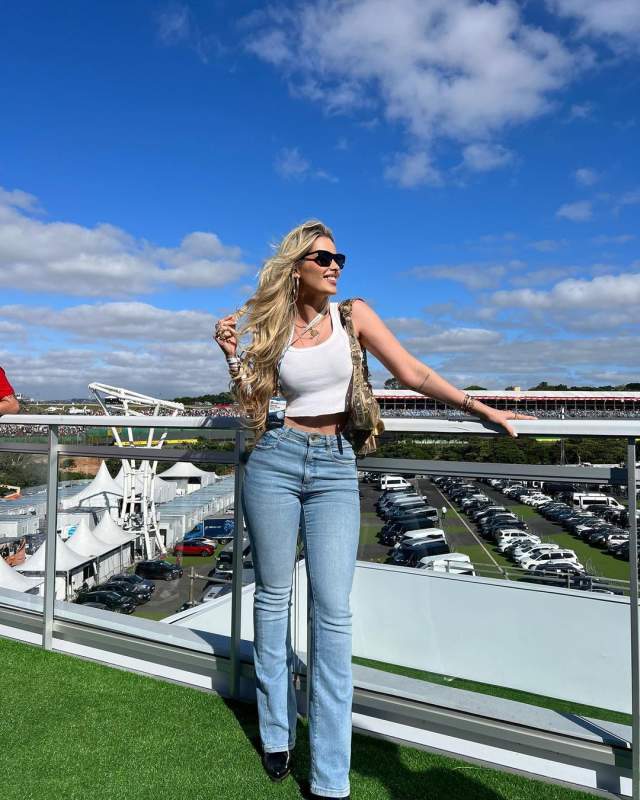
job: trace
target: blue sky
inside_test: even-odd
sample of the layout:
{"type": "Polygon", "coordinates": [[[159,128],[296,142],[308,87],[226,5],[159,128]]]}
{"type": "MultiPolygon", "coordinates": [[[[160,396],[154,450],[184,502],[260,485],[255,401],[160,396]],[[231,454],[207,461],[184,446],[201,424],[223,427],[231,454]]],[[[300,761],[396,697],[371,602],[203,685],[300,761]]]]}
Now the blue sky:
{"type": "MultiPolygon", "coordinates": [[[[333,0],[268,5],[250,2],[26,2],[3,5],[0,29],[0,360],[20,392],[42,398],[82,397],[90,380],[106,382],[166,397],[224,390],[228,383],[222,355],[209,336],[215,320],[246,300],[270,244],[303,219],[318,216],[334,229],[339,249],[349,254],[337,297],[364,296],[409,350],[458,385],[531,386],[542,380],[581,384],[638,381],[640,278],[639,242],[640,6],[636,0],[548,0],[482,3],[465,0],[333,0]]],[[[381,386],[388,373],[372,358],[374,383],[381,386]]]]}

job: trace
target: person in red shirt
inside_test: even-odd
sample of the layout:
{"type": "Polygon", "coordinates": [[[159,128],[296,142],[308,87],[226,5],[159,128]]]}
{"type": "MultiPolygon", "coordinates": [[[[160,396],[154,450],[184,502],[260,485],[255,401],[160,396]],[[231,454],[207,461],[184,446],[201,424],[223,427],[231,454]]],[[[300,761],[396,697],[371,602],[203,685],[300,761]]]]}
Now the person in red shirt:
{"type": "Polygon", "coordinates": [[[0,417],[4,414],[18,414],[20,409],[18,401],[15,396],[14,390],[9,382],[3,369],[0,366],[0,417]]]}

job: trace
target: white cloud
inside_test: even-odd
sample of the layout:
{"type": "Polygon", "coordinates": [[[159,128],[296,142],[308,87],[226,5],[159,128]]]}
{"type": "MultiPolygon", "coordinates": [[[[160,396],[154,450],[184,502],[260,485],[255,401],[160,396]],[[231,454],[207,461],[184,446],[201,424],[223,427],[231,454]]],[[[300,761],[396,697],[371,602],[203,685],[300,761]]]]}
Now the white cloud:
{"type": "MultiPolygon", "coordinates": [[[[566,336],[561,340],[544,337],[537,326],[535,336],[513,338],[486,328],[453,327],[430,325],[420,318],[403,317],[384,320],[412,353],[437,368],[439,372],[459,386],[475,383],[492,388],[502,388],[507,385],[531,386],[542,380],[562,382],[578,385],[605,383],[623,383],[637,379],[637,354],[640,349],[640,337],[630,335],[566,336]]],[[[380,387],[389,375],[372,357],[372,370],[375,385],[380,387]]]]}
{"type": "Polygon", "coordinates": [[[27,318],[33,319],[35,325],[70,334],[75,340],[103,342],[136,340],[157,341],[185,340],[192,341],[210,340],[215,320],[212,315],[198,311],[165,309],[141,302],[114,302],[110,303],[83,304],[64,308],[40,307],[18,305],[0,306],[0,317],[18,321],[27,318]]]}
{"type": "Polygon", "coordinates": [[[640,41],[640,3],[636,0],[547,0],[548,7],[560,15],[571,18],[577,22],[579,35],[586,36],[612,38],[616,42],[624,42],[637,45],[640,41]]]}
{"type": "MultiPolygon", "coordinates": [[[[466,144],[500,133],[505,127],[537,117],[551,108],[553,92],[567,85],[578,62],[557,36],[525,23],[515,2],[479,3],[474,0],[406,0],[390,8],[387,0],[317,0],[288,10],[261,14],[246,47],[252,52],[285,73],[294,94],[307,97],[331,112],[351,113],[375,103],[390,122],[400,124],[414,141],[425,145],[443,136],[466,144]]],[[[395,170],[402,185],[411,186],[424,181],[429,172],[427,156],[412,154],[404,171],[402,160],[395,170]]],[[[502,166],[507,154],[493,150],[494,166],[502,166]]],[[[473,150],[470,159],[488,168],[489,156],[473,158],[473,150]]]]}
{"type": "Polygon", "coordinates": [[[564,279],[548,290],[521,289],[495,292],[489,300],[494,306],[503,309],[525,309],[548,320],[551,315],[566,328],[598,331],[605,328],[616,328],[626,325],[635,325],[637,321],[637,308],[640,304],[640,272],[630,272],[617,275],[601,275],[588,280],[574,278],[564,279]]]}
{"type": "Polygon", "coordinates": [[[595,108],[594,104],[588,101],[583,103],[576,103],[571,105],[568,117],[569,121],[580,119],[588,119],[593,115],[595,108]]]}
{"type": "Polygon", "coordinates": [[[538,251],[539,252],[554,252],[567,245],[566,240],[559,240],[545,239],[534,241],[529,243],[529,247],[538,251]]]}
{"type": "Polygon", "coordinates": [[[195,52],[202,63],[207,64],[213,51],[221,54],[224,49],[219,39],[214,35],[209,33],[205,34],[198,24],[192,11],[187,4],[174,4],[159,12],[156,17],[156,31],[159,42],[166,46],[185,45],[195,52]]]}
{"type": "Polygon", "coordinates": [[[584,167],[586,168],[578,168],[573,175],[577,183],[583,186],[590,186],[595,184],[600,178],[599,174],[593,169],[584,167]]]}
{"type": "Polygon", "coordinates": [[[314,168],[309,160],[302,155],[298,147],[289,148],[285,147],[278,152],[274,164],[275,169],[284,179],[301,181],[310,178],[329,181],[334,183],[338,182],[338,178],[323,169],[318,169],[314,168]]]}
{"type": "Polygon", "coordinates": [[[618,213],[622,207],[640,204],[640,188],[638,188],[633,190],[626,192],[617,199],[615,205],[614,212],[618,213]]]}
{"type": "MultiPolygon", "coordinates": [[[[0,319],[0,338],[4,343],[11,342],[12,337],[23,334],[25,329],[23,325],[14,322],[10,322],[6,320],[0,319]]],[[[2,314],[1,309],[0,314],[2,314]]]]}
{"type": "Polygon", "coordinates": [[[431,279],[435,278],[446,279],[461,283],[468,289],[475,290],[490,288],[498,285],[516,270],[521,269],[525,264],[520,261],[514,260],[505,264],[472,263],[449,265],[448,264],[414,268],[408,272],[409,275],[420,279],[431,279]]]}
{"type": "Polygon", "coordinates": [[[160,342],[135,348],[121,346],[100,351],[87,348],[55,348],[45,353],[27,353],[18,355],[13,351],[0,351],[0,360],[9,375],[16,390],[37,398],[56,399],[88,396],[87,386],[90,382],[97,381],[117,386],[121,386],[153,396],[168,399],[179,396],[226,391],[229,385],[228,371],[220,350],[214,343],[183,343],[181,347],[160,342]]]}
{"type": "Polygon", "coordinates": [[[512,153],[502,146],[488,143],[474,143],[467,146],[463,149],[463,163],[469,170],[481,172],[488,171],[504,166],[511,162],[513,157],[512,153]]]}
{"type": "Polygon", "coordinates": [[[191,18],[189,8],[186,6],[176,6],[163,10],[157,17],[157,31],[158,37],[162,43],[170,45],[182,42],[188,39],[191,33],[191,18]]]}
{"type": "Polygon", "coordinates": [[[579,201],[572,203],[564,204],[556,211],[556,217],[563,218],[576,222],[580,222],[587,221],[592,218],[592,204],[588,201],[579,201]]]}
{"type": "Polygon", "coordinates": [[[600,235],[592,238],[593,243],[600,245],[623,245],[635,240],[636,236],[633,234],[621,234],[619,235],[600,235]]]}
{"type": "Polygon", "coordinates": [[[403,343],[412,351],[434,353],[456,353],[461,352],[474,353],[489,346],[494,347],[500,345],[503,337],[501,333],[491,330],[475,328],[452,328],[442,331],[437,334],[424,337],[414,337],[405,339],[403,343]]]}
{"type": "Polygon", "coordinates": [[[421,185],[428,185],[437,186],[442,184],[442,177],[436,168],[432,165],[426,152],[403,153],[396,154],[385,170],[385,178],[390,181],[404,188],[411,188],[421,185]]]}
{"type": "Polygon", "coordinates": [[[289,179],[299,179],[307,175],[311,167],[310,162],[302,156],[298,148],[282,148],[276,159],[275,166],[277,172],[283,177],[289,179]]]}
{"type": "Polygon", "coordinates": [[[41,291],[93,297],[134,295],[153,291],[163,284],[185,286],[218,287],[233,282],[250,270],[250,266],[243,262],[239,248],[223,244],[215,234],[203,232],[190,233],[176,248],[157,247],[143,240],[138,240],[120,228],[107,224],[100,224],[90,228],[71,223],[42,221],[31,214],[37,200],[26,193],[0,190],[0,287],[20,288],[27,291],[41,291]]]}
{"type": "Polygon", "coordinates": [[[590,385],[602,383],[624,383],[637,380],[637,353],[640,348],[640,336],[602,336],[581,338],[573,336],[560,340],[541,337],[516,339],[501,342],[500,347],[488,346],[480,353],[461,353],[443,361],[438,369],[461,386],[472,382],[492,388],[502,388],[507,385],[533,386],[541,380],[567,383],[571,385],[590,385]]]}

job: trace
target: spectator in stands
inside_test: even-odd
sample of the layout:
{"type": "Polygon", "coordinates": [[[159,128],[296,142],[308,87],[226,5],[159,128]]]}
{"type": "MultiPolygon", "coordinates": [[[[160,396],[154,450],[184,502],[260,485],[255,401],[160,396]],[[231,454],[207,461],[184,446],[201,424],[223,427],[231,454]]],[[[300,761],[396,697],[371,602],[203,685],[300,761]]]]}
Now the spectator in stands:
{"type": "Polygon", "coordinates": [[[19,413],[20,407],[13,388],[9,382],[3,369],[0,366],[0,417],[4,414],[15,414],[19,413]]]}

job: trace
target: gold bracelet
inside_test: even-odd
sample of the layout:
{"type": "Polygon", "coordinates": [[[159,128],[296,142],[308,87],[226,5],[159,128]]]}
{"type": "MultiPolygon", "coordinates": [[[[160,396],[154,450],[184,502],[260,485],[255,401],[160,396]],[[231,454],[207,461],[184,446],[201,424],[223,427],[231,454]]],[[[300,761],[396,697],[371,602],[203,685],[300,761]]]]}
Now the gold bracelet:
{"type": "Polygon", "coordinates": [[[419,393],[420,393],[421,389],[424,384],[430,377],[432,373],[432,371],[427,368],[427,373],[425,377],[417,389],[414,390],[419,393]]]}

